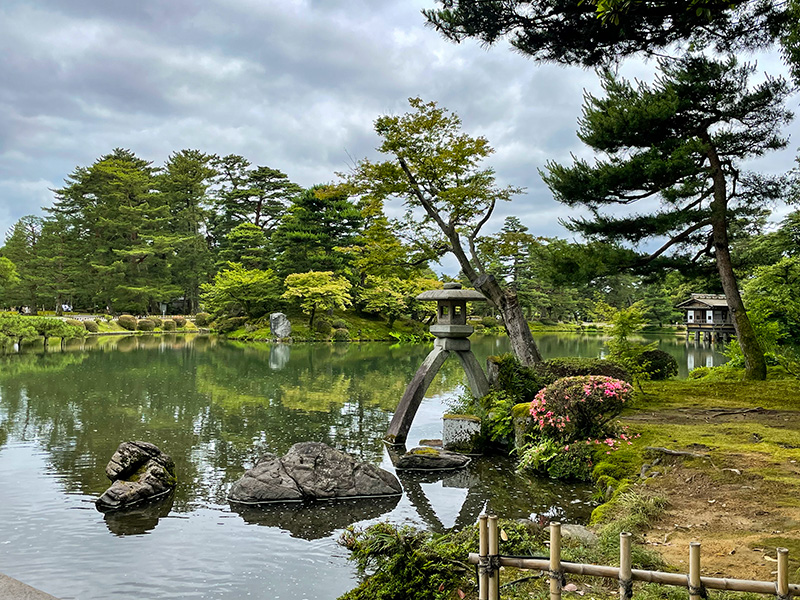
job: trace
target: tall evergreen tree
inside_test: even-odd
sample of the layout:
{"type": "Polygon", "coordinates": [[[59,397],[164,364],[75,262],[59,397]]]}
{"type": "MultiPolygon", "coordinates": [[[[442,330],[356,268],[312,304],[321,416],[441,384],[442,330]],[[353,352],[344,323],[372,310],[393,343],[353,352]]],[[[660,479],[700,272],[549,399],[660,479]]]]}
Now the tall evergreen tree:
{"type": "Polygon", "coordinates": [[[653,85],[634,85],[606,71],[603,77],[604,99],[587,95],[579,132],[580,139],[595,150],[609,156],[591,165],[581,159],[567,167],[550,162],[543,177],[559,202],[591,210],[593,219],[571,219],[571,228],[590,237],[636,244],[649,239],[667,239],[659,249],[642,257],[648,263],[671,253],[672,259],[687,265],[707,255],[713,257],[745,358],[748,377],[762,379],[767,375],[763,352],[744,309],[733,268],[729,245],[729,227],[733,217],[752,213],[759,203],[780,193],[780,187],[766,179],[742,173],[738,162],[787,145],[779,130],[792,116],[782,106],[790,88],[782,80],[769,79],[750,90],[747,81],[754,68],[737,65],[735,60],[715,61],[703,56],[691,56],[676,62],[661,61],[661,75],[653,85]],[[649,200],[659,201],[660,207],[638,215],[601,214],[602,209],[649,200]]]}
{"type": "Polygon", "coordinates": [[[272,237],[271,243],[275,258],[275,270],[279,277],[284,278],[290,274],[312,271],[331,271],[338,275],[345,274],[352,259],[348,252],[338,251],[337,248],[353,246],[362,224],[362,213],[349,199],[344,189],[332,186],[314,186],[293,199],[291,206],[272,237]]]}

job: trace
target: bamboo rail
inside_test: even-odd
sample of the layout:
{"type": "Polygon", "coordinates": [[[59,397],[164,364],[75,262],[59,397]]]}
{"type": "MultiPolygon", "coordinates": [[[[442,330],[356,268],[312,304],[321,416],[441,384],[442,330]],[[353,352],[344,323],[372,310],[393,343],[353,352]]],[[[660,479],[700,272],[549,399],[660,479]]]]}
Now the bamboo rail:
{"type": "Polygon", "coordinates": [[[469,563],[478,565],[479,600],[499,600],[499,568],[505,566],[547,572],[550,582],[550,600],[560,600],[565,574],[592,576],[619,580],[619,600],[630,600],[633,596],[633,582],[638,581],[687,588],[690,600],[701,600],[707,596],[706,590],[710,589],[757,593],[776,596],[777,600],[789,600],[800,593],[800,585],[789,583],[788,548],[777,548],[777,579],[773,582],[723,578],[706,577],[700,576],[700,542],[691,542],[689,548],[689,574],[684,574],[635,569],[631,569],[631,533],[620,533],[620,567],[566,562],[561,562],[561,524],[555,522],[550,524],[550,558],[535,558],[504,556],[499,554],[499,535],[496,516],[481,515],[479,519],[480,527],[479,554],[469,553],[469,563]]]}

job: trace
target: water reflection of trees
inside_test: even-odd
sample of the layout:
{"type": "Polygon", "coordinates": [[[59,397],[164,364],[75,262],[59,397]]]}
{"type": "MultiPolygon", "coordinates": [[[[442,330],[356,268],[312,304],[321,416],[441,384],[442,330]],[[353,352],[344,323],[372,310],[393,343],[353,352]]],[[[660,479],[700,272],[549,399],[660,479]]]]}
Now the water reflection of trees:
{"type": "MultiPolygon", "coordinates": [[[[184,336],[133,336],[117,338],[93,338],[80,350],[42,354],[24,354],[5,357],[0,382],[0,444],[8,438],[41,443],[67,491],[97,496],[108,486],[103,468],[121,441],[142,439],[156,444],[173,456],[180,476],[174,507],[184,512],[199,502],[223,503],[229,484],[263,452],[285,453],[294,442],[309,440],[323,441],[366,460],[378,461],[383,453],[382,436],[403,389],[430,348],[423,346],[390,347],[384,344],[338,345],[296,345],[276,351],[276,345],[250,345],[243,348],[201,337],[190,341],[184,336]]],[[[450,361],[436,384],[442,390],[458,385],[462,376],[457,361],[450,361]]]]}

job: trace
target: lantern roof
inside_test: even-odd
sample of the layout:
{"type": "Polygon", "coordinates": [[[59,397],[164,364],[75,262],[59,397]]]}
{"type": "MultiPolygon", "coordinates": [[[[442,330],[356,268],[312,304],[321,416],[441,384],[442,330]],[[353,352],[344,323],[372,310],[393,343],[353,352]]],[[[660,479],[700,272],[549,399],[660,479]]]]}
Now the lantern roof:
{"type": "Polygon", "coordinates": [[[486,297],[478,291],[461,289],[462,287],[460,283],[446,283],[443,290],[428,290],[421,293],[416,297],[418,300],[425,301],[486,301],[486,297]]]}

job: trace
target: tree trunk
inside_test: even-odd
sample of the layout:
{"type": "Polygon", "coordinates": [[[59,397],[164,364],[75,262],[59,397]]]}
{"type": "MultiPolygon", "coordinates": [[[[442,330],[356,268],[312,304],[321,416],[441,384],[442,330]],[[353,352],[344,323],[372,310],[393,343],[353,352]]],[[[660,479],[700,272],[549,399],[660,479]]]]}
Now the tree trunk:
{"type": "Polygon", "coordinates": [[[712,172],[714,192],[714,199],[711,205],[711,220],[716,263],[728,307],[731,314],[738,341],[744,357],[746,373],[745,378],[755,380],[765,380],[767,372],[764,351],[753,329],[742,300],[732,266],[727,229],[727,193],[725,177],[721,163],[715,149],[707,136],[703,140],[706,144],[712,172]]]}
{"type": "Polygon", "coordinates": [[[542,362],[542,357],[534,340],[516,295],[510,290],[503,290],[492,275],[481,275],[472,282],[476,289],[485,295],[491,304],[499,310],[503,318],[504,324],[513,352],[522,365],[527,366],[542,362]]]}

